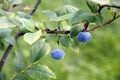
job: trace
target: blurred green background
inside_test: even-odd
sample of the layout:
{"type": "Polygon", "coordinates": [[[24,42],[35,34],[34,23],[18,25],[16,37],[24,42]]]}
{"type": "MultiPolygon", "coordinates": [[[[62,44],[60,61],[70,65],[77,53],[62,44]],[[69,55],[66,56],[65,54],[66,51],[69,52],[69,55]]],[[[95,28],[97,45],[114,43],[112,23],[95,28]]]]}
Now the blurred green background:
{"type": "MultiPolygon", "coordinates": [[[[41,64],[45,64],[46,65],[53,70],[54,73],[56,74],[57,78],[56,80],[120,80],[120,29],[119,27],[120,23],[120,19],[118,19],[112,23],[108,25],[95,30],[96,31],[92,31],[91,33],[93,37],[91,41],[87,43],[80,46],[79,45],[80,53],[78,54],[69,49],[65,48],[64,48],[66,55],[64,59],[59,61],[54,60],[52,59],[50,54],[42,58],[40,61],[41,64]]],[[[68,3],[65,2],[65,0],[43,0],[41,4],[38,9],[33,16],[34,20],[41,21],[48,18],[40,11],[49,9],[51,10],[54,10],[59,7],[64,5],[69,4],[73,5],[83,10],[89,10],[85,2],[85,0],[72,0],[68,3]]],[[[30,46],[21,39],[18,40],[18,45],[15,46],[16,50],[19,48],[19,50],[25,57],[27,62],[27,58],[29,58],[30,48],[30,46]],[[23,51],[24,48],[26,48],[27,49],[23,51]],[[20,46],[22,45],[23,47],[20,46]]],[[[10,77],[14,72],[14,67],[12,62],[13,62],[14,52],[11,52],[5,64],[3,70],[8,74],[6,75],[10,77]]],[[[38,0],[23,0],[25,4],[32,8],[36,2],[38,0]]],[[[104,8],[103,13],[104,11],[103,15],[104,15],[108,14],[104,8]]],[[[1,51],[0,55],[2,55],[3,51],[1,51]]],[[[54,80],[52,79],[47,79],[50,80],[54,80]]],[[[108,17],[107,15],[106,18],[108,17]]]]}

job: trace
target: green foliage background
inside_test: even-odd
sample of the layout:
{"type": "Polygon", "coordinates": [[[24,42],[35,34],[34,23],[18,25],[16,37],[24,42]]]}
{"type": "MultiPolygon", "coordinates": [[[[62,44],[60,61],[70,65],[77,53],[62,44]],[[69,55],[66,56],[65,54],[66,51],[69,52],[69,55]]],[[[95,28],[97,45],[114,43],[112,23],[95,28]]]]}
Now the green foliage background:
{"type": "MultiPolygon", "coordinates": [[[[91,32],[91,33],[93,37],[91,41],[85,44],[81,44],[81,46],[79,46],[80,53],[78,54],[71,50],[72,49],[62,48],[63,49],[64,49],[66,54],[65,58],[63,60],[57,61],[52,59],[50,54],[44,57],[40,60],[40,63],[49,66],[54,73],[56,74],[57,78],[56,80],[120,80],[120,34],[119,36],[120,32],[119,26],[120,24],[120,19],[115,20],[112,24],[102,27],[91,32]]],[[[43,0],[43,1],[33,16],[34,19],[38,21],[40,21],[48,18],[40,11],[48,9],[53,10],[54,10],[59,7],[66,4],[71,4],[81,9],[85,10],[89,10],[85,2],[85,0],[72,0],[68,3],[64,3],[66,2],[63,0],[43,0]]],[[[19,52],[25,56],[25,58],[26,62],[29,57],[30,50],[30,46],[21,39],[20,38],[17,42],[19,43],[15,46],[14,45],[14,49],[18,50],[19,47],[19,52]],[[26,48],[26,50],[22,50],[25,48],[26,48]],[[21,46],[22,44],[22,48],[21,46]]],[[[15,73],[13,63],[13,58],[15,55],[13,50],[7,59],[7,60],[4,66],[3,71],[10,77],[15,73]]],[[[33,7],[36,2],[36,0],[24,0],[25,4],[28,4],[28,6],[33,7]]],[[[0,51],[0,59],[3,54],[1,54],[5,51],[0,51]]],[[[109,14],[105,12],[105,8],[103,11],[104,13],[102,14],[109,14]]],[[[47,79],[50,80],[54,80],[52,79],[47,79]]],[[[105,17],[107,18],[109,15],[105,17]]]]}

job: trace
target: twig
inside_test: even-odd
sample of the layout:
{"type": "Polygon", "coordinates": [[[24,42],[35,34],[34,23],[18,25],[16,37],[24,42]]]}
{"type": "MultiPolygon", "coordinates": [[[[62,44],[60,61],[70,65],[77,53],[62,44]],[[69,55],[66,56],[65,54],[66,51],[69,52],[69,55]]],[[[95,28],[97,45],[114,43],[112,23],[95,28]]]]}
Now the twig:
{"type": "Polygon", "coordinates": [[[101,13],[102,9],[105,7],[109,7],[110,8],[111,7],[120,9],[120,6],[110,5],[102,5],[102,6],[98,4],[99,6],[98,13],[102,14],[101,13]]]}
{"type": "MultiPolygon", "coordinates": [[[[0,72],[2,69],[2,67],[5,62],[8,55],[13,47],[14,46],[10,44],[6,50],[0,62],[0,72]]],[[[23,33],[19,31],[15,36],[15,40],[16,39],[20,36],[24,34],[23,33]]]]}
{"type": "Polygon", "coordinates": [[[36,4],[30,13],[31,16],[34,12],[35,12],[39,5],[42,1],[43,0],[38,0],[36,4]]]}
{"type": "Polygon", "coordinates": [[[36,62],[35,62],[25,67],[24,69],[17,73],[13,76],[12,76],[10,80],[14,80],[15,77],[20,74],[26,72],[26,70],[27,70],[33,66],[38,64],[40,62],[38,61],[36,62]]]}
{"type": "MultiPolygon", "coordinates": [[[[9,45],[5,51],[5,52],[0,62],[0,71],[1,71],[4,64],[6,60],[6,59],[13,47],[13,45],[9,44],[9,45]]],[[[33,14],[37,9],[42,0],[38,0],[33,9],[30,13],[30,15],[34,15],[33,14]]],[[[17,33],[16,34],[14,38],[17,40],[20,36],[24,34],[24,33],[20,31],[17,33]]]]}
{"type": "Polygon", "coordinates": [[[49,34],[69,34],[71,32],[69,30],[65,31],[59,31],[55,29],[56,30],[52,30],[46,29],[45,31],[49,34]]]}
{"type": "Polygon", "coordinates": [[[0,62],[0,71],[1,71],[4,64],[8,55],[13,47],[13,45],[9,45],[4,54],[0,62]]]}
{"type": "Polygon", "coordinates": [[[87,21],[84,25],[84,29],[81,31],[87,31],[87,29],[89,25],[89,23],[87,21]]]}
{"type": "Polygon", "coordinates": [[[109,20],[103,24],[103,26],[109,24],[114,21],[117,17],[116,16],[116,12],[115,12],[112,19],[110,20],[109,20]]]}
{"type": "Polygon", "coordinates": [[[17,6],[19,5],[14,5],[10,7],[8,11],[8,12],[12,12],[16,6],[17,6]]]}
{"type": "MultiPolygon", "coordinates": [[[[102,5],[98,4],[99,7],[98,12],[100,15],[102,10],[105,6],[106,7],[110,8],[111,7],[120,9],[120,6],[110,5],[102,5]]],[[[106,25],[111,23],[115,20],[120,17],[120,15],[116,16],[116,12],[115,12],[112,19],[105,22],[102,26],[105,26],[106,25]]],[[[94,27],[86,31],[92,31],[100,27],[102,27],[99,25],[95,25],[94,27]]]]}
{"type": "Polygon", "coordinates": [[[114,15],[112,19],[105,22],[102,26],[98,25],[96,25],[92,28],[86,31],[92,31],[100,27],[107,25],[111,23],[115,20],[120,17],[120,15],[116,16],[114,15]]]}

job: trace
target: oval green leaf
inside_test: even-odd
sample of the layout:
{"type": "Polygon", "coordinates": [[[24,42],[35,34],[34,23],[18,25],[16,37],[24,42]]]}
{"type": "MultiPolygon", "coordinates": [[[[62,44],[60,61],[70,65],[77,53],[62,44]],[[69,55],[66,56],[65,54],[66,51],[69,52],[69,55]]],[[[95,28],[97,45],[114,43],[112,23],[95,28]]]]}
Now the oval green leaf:
{"type": "Polygon", "coordinates": [[[31,56],[32,62],[38,61],[40,59],[44,56],[48,54],[50,52],[50,48],[51,49],[49,44],[44,41],[46,40],[43,39],[35,43],[32,47],[31,52],[31,56]]]}
{"type": "Polygon", "coordinates": [[[59,8],[55,11],[58,16],[62,16],[68,14],[72,14],[78,11],[79,9],[71,5],[66,5],[64,6],[63,6],[59,8]]]}
{"type": "Polygon", "coordinates": [[[5,17],[0,17],[0,28],[13,28],[17,26],[11,22],[5,17]]]}
{"type": "Polygon", "coordinates": [[[8,28],[3,29],[5,28],[0,28],[0,39],[3,38],[7,37],[11,32],[13,30],[8,28]]]}
{"type": "Polygon", "coordinates": [[[70,37],[68,36],[62,36],[59,41],[64,47],[70,47],[70,37]]]}
{"type": "Polygon", "coordinates": [[[54,73],[45,65],[41,65],[40,64],[33,66],[26,71],[26,73],[30,76],[32,76],[30,77],[34,80],[48,80],[46,79],[51,78],[56,79],[56,77],[54,73]]]}
{"type": "Polygon", "coordinates": [[[72,25],[75,24],[82,22],[95,22],[95,18],[96,20],[95,16],[96,15],[85,11],[80,10],[76,12],[71,19],[70,22],[72,25]]]}
{"type": "Polygon", "coordinates": [[[15,53],[14,64],[15,68],[17,72],[19,72],[24,69],[26,65],[24,59],[21,54],[22,53],[17,52],[15,53]]]}
{"type": "Polygon", "coordinates": [[[24,37],[24,39],[27,43],[31,45],[37,41],[40,37],[42,35],[42,31],[40,29],[39,31],[32,33],[25,33],[23,37],[24,37]]]}
{"type": "Polygon", "coordinates": [[[20,19],[21,22],[26,29],[32,32],[36,31],[35,30],[35,24],[32,22],[24,18],[20,19]]]}
{"type": "Polygon", "coordinates": [[[98,6],[99,5],[89,0],[86,1],[86,2],[91,11],[91,12],[96,13],[97,13],[99,8],[98,6]]]}
{"type": "Polygon", "coordinates": [[[77,36],[78,34],[82,29],[80,26],[76,26],[72,28],[70,32],[70,37],[72,38],[77,36]]]}

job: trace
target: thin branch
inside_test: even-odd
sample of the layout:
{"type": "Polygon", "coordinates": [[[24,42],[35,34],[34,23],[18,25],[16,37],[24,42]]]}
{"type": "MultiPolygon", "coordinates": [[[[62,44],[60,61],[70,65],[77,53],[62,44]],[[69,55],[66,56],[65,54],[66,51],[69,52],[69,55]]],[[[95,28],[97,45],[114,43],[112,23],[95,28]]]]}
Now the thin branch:
{"type": "Polygon", "coordinates": [[[38,0],[36,4],[30,13],[31,16],[34,12],[35,12],[39,5],[42,1],[43,0],[38,0]]]}
{"type": "Polygon", "coordinates": [[[102,6],[98,4],[99,6],[98,13],[101,14],[102,9],[106,6],[102,6]]]}
{"type": "Polygon", "coordinates": [[[98,28],[109,24],[112,23],[112,22],[120,17],[120,15],[116,16],[112,16],[114,17],[112,19],[105,22],[102,26],[98,25],[96,25],[92,28],[86,31],[92,31],[98,28]]]}
{"type": "MultiPolygon", "coordinates": [[[[10,43],[4,54],[0,62],[0,72],[2,69],[3,65],[5,62],[8,55],[12,49],[13,48],[13,44],[12,46],[10,43]]],[[[21,35],[23,35],[23,33],[19,31],[15,36],[15,40],[16,39],[21,35]]]]}
{"type": "Polygon", "coordinates": [[[49,34],[69,34],[71,32],[69,30],[65,31],[59,31],[55,29],[56,30],[52,30],[46,29],[45,31],[49,34]]]}
{"type": "Polygon", "coordinates": [[[120,9],[120,6],[112,5],[102,5],[102,6],[98,4],[99,7],[98,12],[99,13],[101,14],[102,9],[105,7],[109,7],[110,8],[111,7],[120,9]]]}
{"type": "MultiPolygon", "coordinates": [[[[0,71],[1,71],[4,64],[6,60],[6,59],[13,47],[13,45],[9,44],[9,45],[5,51],[5,52],[0,62],[0,71]]],[[[33,14],[37,9],[42,0],[38,0],[33,9],[30,13],[30,15],[34,15],[33,14]]],[[[18,34],[17,32],[14,38],[17,40],[20,36],[24,34],[23,32],[19,31],[18,30],[18,34]]]]}
{"type": "Polygon", "coordinates": [[[89,25],[89,23],[87,21],[84,25],[84,29],[81,31],[87,31],[87,29],[89,25]]]}
{"type": "Polygon", "coordinates": [[[24,69],[17,73],[13,76],[12,76],[10,80],[14,80],[14,78],[17,78],[15,77],[22,73],[26,72],[27,70],[33,66],[38,64],[40,62],[38,61],[36,62],[35,62],[25,67],[24,69]]]}
{"type": "Polygon", "coordinates": [[[102,26],[96,25],[94,27],[89,29],[90,30],[86,30],[89,31],[87,32],[92,31],[102,26]]]}
{"type": "Polygon", "coordinates": [[[106,6],[116,8],[120,9],[120,6],[110,5],[104,5],[106,6]]]}
{"type": "Polygon", "coordinates": [[[16,6],[17,6],[19,5],[15,5],[11,6],[8,10],[8,12],[12,12],[16,6]]]}
{"type": "Polygon", "coordinates": [[[112,22],[117,18],[116,15],[116,13],[114,13],[113,18],[110,20],[106,21],[103,25],[104,26],[111,23],[112,22]]]}
{"type": "Polygon", "coordinates": [[[1,71],[4,64],[8,55],[13,47],[13,45],[9,45],[4,54],[0,62],[0,71],[1,71]]]}
{"type": "MultiPolygon", "coordinates": [[[[120,9],[120,6],[110,5],[102,5],[98,4],[99,7],[98,12],[100,15],[102,10],[105,6],[106,7],[110,8],[111,7],[120,9]]],[[[105,22],[102,26],[105,26],[106,25],[111,23],[115,20],[120,17],[120,15],[116,16],[116,12],[115,12],[112,19],[105,22]]],[[[95,25],[94,27],[86,31],[92,31],[100,27],[102,27],[99,25],[95,25]]]]}

